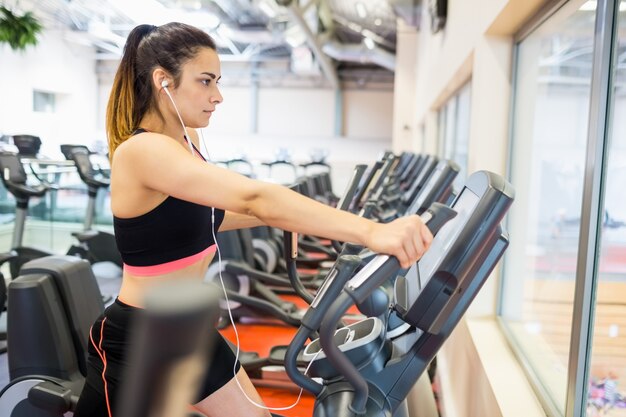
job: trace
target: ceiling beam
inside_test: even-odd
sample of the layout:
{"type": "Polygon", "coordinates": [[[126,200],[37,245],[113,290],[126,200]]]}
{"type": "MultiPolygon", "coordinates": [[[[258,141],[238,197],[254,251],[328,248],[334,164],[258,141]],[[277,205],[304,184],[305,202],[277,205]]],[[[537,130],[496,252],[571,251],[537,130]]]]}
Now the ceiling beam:
{"type": "Polygon", "coordinates": [[[334,64],[330,58],[324,53],[316,35],[312,32],[303,16],[302,11],[295,1],[290,1],[287,8],[291,17],[296,24],[301,28],[305,35],[309,46],[313,52],[323,71],[326,77],[334,89],[340,89],[340,82],[334,64]]]}

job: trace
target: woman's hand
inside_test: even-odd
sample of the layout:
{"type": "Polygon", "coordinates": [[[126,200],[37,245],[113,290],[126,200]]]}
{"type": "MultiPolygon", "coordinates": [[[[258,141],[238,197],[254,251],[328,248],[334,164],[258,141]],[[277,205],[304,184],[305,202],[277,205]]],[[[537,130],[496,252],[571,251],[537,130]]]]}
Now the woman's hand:
{"type": "Polygon", "coordinates": [[[416,215],[412,215],[397,219],[389,223],[385,224],[373,223],[366,241],[366,246],[374,252],[392,255],[398,259],[402,268],[408,268],[420,258],[430,246],[433,238],[432,234],[422,221],[420,217],[416,215]]]}

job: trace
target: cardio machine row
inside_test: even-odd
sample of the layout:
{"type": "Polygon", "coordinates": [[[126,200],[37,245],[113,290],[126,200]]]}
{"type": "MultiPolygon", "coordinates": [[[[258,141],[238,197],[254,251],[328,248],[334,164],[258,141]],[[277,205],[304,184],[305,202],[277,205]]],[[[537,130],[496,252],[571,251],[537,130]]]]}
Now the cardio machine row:
{"type": "MultiPolygon", "coordinates": [[[[498,224],[512,201],[512,189],[504,179],[484,171],[472,175],[449,208],[444,205],[418,206],[411,198],[418,173],[405,174],[415,157],[388,154],[364,175],[365,167],[357,167],[344,196],[337,203],[338,207],[377,216],[404,215],[409,207],[432,218],[429,227],[435,232],[442,226],[425,258],[408,271],[400,271],[396,259],[374,254],[365,254],[359,248],[334,242],[342,250],[319,288],[308,288],[300,282],[295,266],[298,256],[288,235],[284,241],[288,276],[296,290],[312,304],[299,321],[301,325],[285,357],[286,370],[296,383],[316,395],[315,416],[348,415],[343,412],[366,410],[367,415],[389,415],[401,406],[404,394],[393,387],[403,386],[391,377],[403,374],[404,382],[417,378],[456,323],[506,246],[506,235],[498,224]],[[337,337],[332,335],[348,304],[356,301],[363,314],[374,316],[353,324],[337,337]],[[307,338],[319,334],[322,338],[307,345],[303,358],[313,361],[312,372],[327,381],[323,386],[298,373],[297,364],[307,338]],[[332,346],[338,343],[343,344],[339,357],[351,356],[347,360],[359,369],[356,373],[337,356],[332,346]],[[405,359],[394,345],[399,337],[405,346],[412,346],[405,359]],[[402,370],[388,368],[393,363],[404,363],[402,370]],[[385,309],[393,304],[393,312],[385,309]],[[357,350],[350,354],[352,344],[357,350]]],[[[12,283],[10,291],[36,297],[37,301],[22,305],[47,305],[51,291],[64,292],[59,298],[66,304],[42,329],[42,333],[56,333],[56,340],[30,358],[10,358],[12,385],[0,395],[0,410],[17,410],[29,406],[40,410],[53,403],[58,407],[44,416],[61,415],[59,410],[70,410],[80,388],[88,327],[100,311],[99,304],[77,299],[75,285],[79,286],[83,294],[92,293],[98,299],[97,286],[87,285],[90,269],[81,262],[66,258],[42,258],[24,266],[21,278],[12,283]],[[59,339],[58,322],[66,321],[65,336],[74,341],[69,352],[54,354],[57,358],[75,357],[74,366],[46,365],[47,377],[28,379],[38,364],[51,356],[46,353],[59,339]],[[20,401],[7,405],[8,398],[19,399],[18,390],[23,395],[20,401]],[[49,380],[47,386],[37,388],[44,380],[49,380]],[[62,395],[57,393],[59,386],[64,386],[62,395]]],[[[449,201],[452,193],[450,176],[441,175],[447,167],[437,169],[442,161],[436,161],[419,190],[430,193],[432,201],[449,201]],[[427,186],[436,171],[443,187],[427,186]]],[[[29,310],[14,314],[27,318],[29,310]]],[[[14,416],[37,414],[8,414],[14,416]]]]}
{"type": "MultiPolygon", "coordinates": [[[[405,153],[398,157],[387,153],[369,167],[363,164],[356,167],[341,198],[335,198],[330,189],[319,184],[327,184],[329,180],[317,180],[313,177],[303,178],[291,187],[310,197],[330,201],[342,210],[347,210],[385,222],[404,215],[422,213],[434,202],[447,203],[454,195],[452,183],[460,169],[453,161],[441,160],[431,155],[418,155],[405,153]]],[[[216,261],[209,269],[206,276],[207,281],[220,282],[220,277],[224,280],[228,289],[229,304],[222,303],[222,315],[226,316],[229,309],[235,319],[250,317],[272,317],[293,326],[299,326],[302,313],[294,303],[278,296],[284,293],[294,293],[294,283],[289,277],[290,268],[283,257],[283,232],[263,227],[251,230],[230,231],[218,234],[218,240],[223,260],[219,265],[216,261]]],[[[314,292],[321,285],[341,246],[338,241],[327,243],[309,235],[298,238],[298,253],[294,264],[299,268],[307,268],[308,273],[299,273],[303,286],[314,292]]],[[[365,262],[374,255],[364,250],[361,256],[365,262]]],[[[308,304],[312,299],[312,294],[300,294],[308,304]]]]}

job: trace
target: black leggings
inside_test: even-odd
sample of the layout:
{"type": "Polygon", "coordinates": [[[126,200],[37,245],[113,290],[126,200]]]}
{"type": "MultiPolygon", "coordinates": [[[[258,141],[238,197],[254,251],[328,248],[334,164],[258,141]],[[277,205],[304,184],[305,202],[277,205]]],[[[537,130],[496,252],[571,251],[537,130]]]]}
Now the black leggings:
{"type": "MultiPolygon", "coordinates": [[[[128,305],[116,299],[95,322],[90,331],[90,336],[87,378],[74,415],[76,417],[110,417],[115,409],[118,398],[118,389],[123,388],[123,383],[122,379],[127,366],[126,357],[130,345],[132,321],[142,310],[128,305]],[[99,354],[104,354],[106,361],[106,371],[103,377],[104,364],[99,354]]],[[[216,342],[214,348],[210,370],[205,376],[196,401],[200,401],[219,389],[233,378],[233,368],[235,356],[231,348],[214,327],[208,330],[214,333],[216,342]]],[[[237,372],[241,366],[237,363],[237,372]]]]}

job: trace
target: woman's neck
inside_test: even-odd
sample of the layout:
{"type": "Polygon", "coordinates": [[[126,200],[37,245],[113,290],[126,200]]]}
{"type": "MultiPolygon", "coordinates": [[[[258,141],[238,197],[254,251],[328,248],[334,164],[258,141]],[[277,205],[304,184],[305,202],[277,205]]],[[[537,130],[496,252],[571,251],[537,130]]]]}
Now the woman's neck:
{"type": "Polygon", "coordinates": [[[146,114],[142,119],[138,127],[142,128],[150,132],[166,135],[171,137],[182,144],[187,145],[183,137],[184,131],[182,127],[178,121],[166,123],[159,117],[155,115],[146,114]]]}

